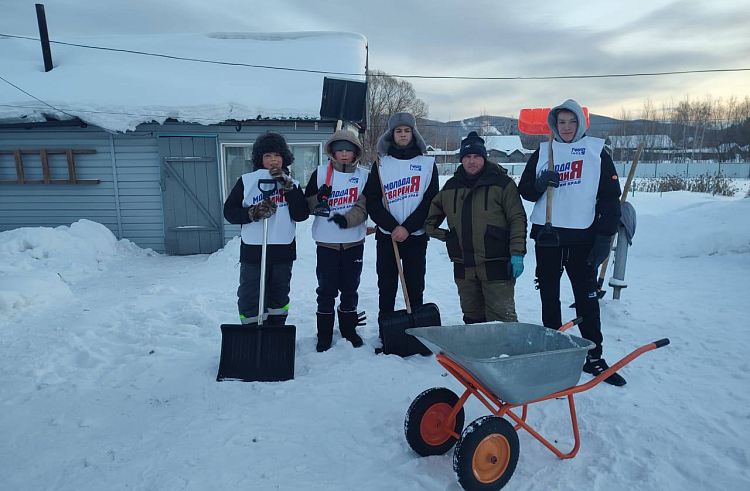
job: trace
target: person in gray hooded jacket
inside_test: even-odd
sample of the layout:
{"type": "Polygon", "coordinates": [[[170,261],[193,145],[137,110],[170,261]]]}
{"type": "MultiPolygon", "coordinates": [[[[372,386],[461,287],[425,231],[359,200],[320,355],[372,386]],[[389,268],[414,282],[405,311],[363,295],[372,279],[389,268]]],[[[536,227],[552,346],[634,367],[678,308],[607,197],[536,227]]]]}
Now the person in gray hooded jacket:
{"type": "MultiPolygon", "coordinates": [[[[585,135],[586,121],[583,109],[576,101],[570,99],[549,111],[547,124],[554,135],[552,147],[554,170],[548,170],[549,146],[545,143],[530,157],[518,185],[522,198],[535,203],[530,219],[532,223],[531,236],[536,239],[546,220],[547,186],[556,188],[552,194],[552,226],[559,236],[561,245],[555,247],[535,245],[536,275],[542,303],[542,320],[545,327],[557,329],[562,325],[560,301],[560,280],[564,269],[567,273],[575,296],[576,314],[584,319],[579,326],[582,336],[596,344],[589,352],[583,371],[596,375],[609,368],[602,356],[602,334],[597,291],[596,270],[609,253],[611,237],[617,230],[621,213],[619,197],[621,193],[617,174],[610,156],[604,149],[604,140],[585,135]]],[[[613,385],[625,385],[625,379],[616,373],[604,380],[613,385]]]]}

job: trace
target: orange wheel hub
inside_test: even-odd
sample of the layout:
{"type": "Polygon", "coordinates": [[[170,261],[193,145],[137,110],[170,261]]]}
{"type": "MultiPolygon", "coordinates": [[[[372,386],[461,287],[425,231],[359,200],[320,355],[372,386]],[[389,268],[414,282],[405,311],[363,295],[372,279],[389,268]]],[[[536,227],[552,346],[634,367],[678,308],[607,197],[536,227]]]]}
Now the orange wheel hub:
{"type": "Polygon", "coordinates": [[[443,403],[437,403],[430,407],[425,413],[420,422],[420,434],[422,439],[429,445],[436,446],[445,442],[452,436],[447,432],[453,430],[453,428],[444,426],[453,408],[449,404],[443,403]]]}
{"type": "Polygon", "coordinates": [[[484,438],[477,447],[474,453],[472,461],[472,470],[475,477],[481,483],[490,483],[494,482],[502,476],[506,471],[510,461],[511,453],[510,445],[507,439],[503,436],[499,434],[491,434],[484,438]]]}

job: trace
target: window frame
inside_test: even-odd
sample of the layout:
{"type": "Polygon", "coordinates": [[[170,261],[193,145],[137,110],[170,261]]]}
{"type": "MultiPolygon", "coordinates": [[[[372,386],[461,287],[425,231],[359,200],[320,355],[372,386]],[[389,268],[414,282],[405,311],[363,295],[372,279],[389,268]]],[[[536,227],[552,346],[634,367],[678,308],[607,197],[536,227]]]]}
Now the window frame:
{"type": "MultiPolygon", "coordinates": [[[[252,148],[252,147],[257,139],[250,142],[223,142],[220,144],[221,162],[220,174],[222,183],[223,201],[226,201],[229,193],[231,184],[227,182],[226,155],[225,149],[229,147],[234,148],[252,148]]],[[[302,146],[317,146],[318,150],[319,165],[321,165],[325,157],[323,150],[324,143],[320,141],[312,141],[308,142],[287,142],[289,147],[302,146]]],[[[300,182],[300,186],[303,190],[307,183],[300,182]]]]}

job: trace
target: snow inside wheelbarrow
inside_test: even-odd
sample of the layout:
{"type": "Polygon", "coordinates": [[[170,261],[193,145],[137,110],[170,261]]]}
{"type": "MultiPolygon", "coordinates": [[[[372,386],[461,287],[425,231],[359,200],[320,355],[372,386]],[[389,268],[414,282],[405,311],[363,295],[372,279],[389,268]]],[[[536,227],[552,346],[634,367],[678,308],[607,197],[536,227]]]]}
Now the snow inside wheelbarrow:
{"type": "Polygon", "coordinates": [[[579,337],[533,324],[521,323],[498,323],[410,328],[405,331],[416,337],[436,354],[443,353],[471,374],[488,390],[503,402],[516,405],[525,403],[574,386],[579,382],[587,351],[594,347],[594,343],[579,337]]]}

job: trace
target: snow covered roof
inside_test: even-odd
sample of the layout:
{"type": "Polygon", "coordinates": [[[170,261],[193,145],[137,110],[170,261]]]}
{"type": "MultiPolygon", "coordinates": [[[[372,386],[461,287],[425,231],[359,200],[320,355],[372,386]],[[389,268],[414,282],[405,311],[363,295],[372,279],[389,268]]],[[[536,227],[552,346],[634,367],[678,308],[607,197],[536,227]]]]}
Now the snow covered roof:
{"type": "Polygon", "coordinates": [[[228,64],[205,63],[108,50],[92,49],[53,43],[51,47],[54,69],[45,74],[39,40],[0,37],[0,64],[4,78],[29,93],[32,97],[0,80],[0,122],[45,122],[44,113],[63,119],[77,117],[86,122],[113,131],[133,130],[138,124],[153,121],[162,122],[168,118],[205,124],[261,118],[278,119],[319,119],[324,76],[364,81],[367,41],[361,34],[340,32],[295,32],[289,33],[230,33],[54,38],[58,41],[122,50],[140,51],[170,56],[223,62],[228,64]],[[239,66],[235,64],[244,64],[340,73],[328,74],[239,66]],[[63,114],[38,101],[35,97],[68,114],[63,114]]]}
{"type": "Polygon", "coordinates": [[[624,136],[609,136],[610,144],[612,148],[637,148],[640,143],[643,142],[645,148],[674,148],[674,144],[670,137],[666,135],[628,135],[624,136]]]}
{"type": "Polygon", "coordinates": [[[516,135],[504,135],[502,136],[485,136],[481,137],[485,140],[485,146],[488,152],[491,150],[496,150],[509,155],[515,151],[518,151],[522,153],[531,153],[524,148],[521,142],[520,136],[516,135]]]}

